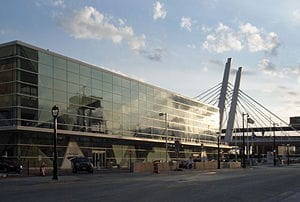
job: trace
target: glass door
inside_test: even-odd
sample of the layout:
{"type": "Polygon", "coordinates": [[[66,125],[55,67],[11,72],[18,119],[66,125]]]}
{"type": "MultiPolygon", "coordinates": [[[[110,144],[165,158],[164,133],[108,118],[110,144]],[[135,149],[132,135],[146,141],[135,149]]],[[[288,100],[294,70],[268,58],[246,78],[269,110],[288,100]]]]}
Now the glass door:
{"type": "Polygon", "coordinates": [[[92,151],[93,157],[93,163],[94,167],[98,170],[105,168],[106,168],[106,152],[104,151],[92,151]]]}

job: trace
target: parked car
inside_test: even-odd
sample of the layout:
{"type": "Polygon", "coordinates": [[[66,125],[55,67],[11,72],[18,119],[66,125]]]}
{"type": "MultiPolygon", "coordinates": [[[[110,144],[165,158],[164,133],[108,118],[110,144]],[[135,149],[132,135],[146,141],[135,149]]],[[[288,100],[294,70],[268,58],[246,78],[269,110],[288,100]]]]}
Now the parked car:
{"type": "Polygon", "coordinates": [[[7,173],[15,173],[20,174],[22,172],[23,166],[16,162],[16,161],[4,158],[1,158],[0,161],[0,172],[7,173]]]}
{"type": "Polygon", "coordinates": [[[75,157],[71,159],[72,167],[72,171],[73,173],[77,173],[79,171],[86,171],[90,173],[93,173],[93,165],[89,158],[85,157],[75,157]]]}
{"type": "Polygon", "coordinates": [[[182,168],[189,169],[193,168],[193,161],[189,160],[184,160],[179,163],[179,168],[182,168]]]}

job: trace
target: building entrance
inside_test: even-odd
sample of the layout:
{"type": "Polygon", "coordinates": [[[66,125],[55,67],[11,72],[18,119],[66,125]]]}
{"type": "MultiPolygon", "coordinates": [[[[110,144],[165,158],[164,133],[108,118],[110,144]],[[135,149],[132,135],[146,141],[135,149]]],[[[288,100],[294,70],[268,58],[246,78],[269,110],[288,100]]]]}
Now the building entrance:
{"type": "Polygon", "coordinates": [[[93,159],[93,164],[96,169],[99,170],[102,168],[106,168],[106,152],[104,151],[94,150],[92,151],[93,159]]]}

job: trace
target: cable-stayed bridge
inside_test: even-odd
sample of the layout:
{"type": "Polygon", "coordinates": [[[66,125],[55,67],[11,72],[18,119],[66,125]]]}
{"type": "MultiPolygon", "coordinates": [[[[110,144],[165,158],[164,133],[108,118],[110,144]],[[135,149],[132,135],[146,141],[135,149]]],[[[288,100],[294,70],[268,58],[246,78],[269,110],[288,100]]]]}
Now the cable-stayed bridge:
{"type": "Polygon", "coordinates": [[[285,121],[262,104],[250,96],[240,88],[240,84],[242,75],[242,67],[239,67],[236,74],[235,83],[233,84],[229,83],[229,79],[231,64],[231,58],[229,58],[226,63],[222,82],[216,85],[200,94],[195,98],[203,102],[218,106],[220,111],[219,121],[219,129],[221,136],[221,141],[229,144],[230,145],[237,145],[241,146],[241,143],[246,139],[248,146],[250,141],[252,145],[255,144],[257,152],[265,152],[262,150],[272,151],[277,150],[280,145],[292,145],[299,149],[295,153],[299,153],[300,141],[300,125],[291,125],[285,121]]]}

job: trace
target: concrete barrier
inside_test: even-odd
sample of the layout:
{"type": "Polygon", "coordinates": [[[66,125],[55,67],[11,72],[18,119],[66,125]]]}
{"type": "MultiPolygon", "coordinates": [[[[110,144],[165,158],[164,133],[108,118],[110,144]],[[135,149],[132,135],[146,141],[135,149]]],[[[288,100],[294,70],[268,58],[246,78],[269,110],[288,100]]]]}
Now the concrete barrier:
{"type": "MultiPolygon", "coordinates": [[[[162,162],[158,162],[157,165],[156,169],[158,169],[158,171],[156,170],[154,170],[154,163],[150,162],[145,162],[147,163],[133,163],[133,172],[139,173],[140,172],[146,172],[153,173],[154,171],[160,173],[160,172],[176,170],[177,166],[176,162],[168,162],[170,163],[162,162]]],[[[209,161],[207,162],[194,162],[193,169],[200,170],[213,170],[217,169],[218,165],[218,162],[216,161],[209,161]]],[[[242,167],[240,162],[221,162],[221,168],[228,168],[233,169],[242,167]]]]}
{"type": "Polygon", "coordinates": [[[143,172],[153,172],[153,163],[149,162],[145,162],[147,163],[133,163],[133,172],[138,172],[136,173],[143,172]]]}
{"type": "Polygon", "coordinates": [[[221,164],[221,168],[227,168],[232,169],[241,168],[241,163],[239,162],[222,162],[221,164]]]}
{"type": "Polygon", "coordinates": [[[229,168],[233,169],[237,168],[241,168],[241,162],[229,162],[229,168]]]}
{"type": "MultiPolygon", "coordinates": [[[[155,171],[156,173],[157,171],[157,170],[154,170],[154,163],[150,162],[147,162],[143,163],[133,163],[133,172],[139,173],[140,172],[150,172],[150,173],[155,171]]],[[[173,170],[177,169],[176,168],[176,163],[170,163],[162,162],[164,163],[158,162],[157,164],[158,174],[160,172],[168,171],[173,170]]]]}
{"type": "Polygon", "coordinates": [[[218,163],[217,165],[217,161],[211,161],[207,162],[195,162],[194,164],[194,168],[198,170],[212,170],[217,169],[218,163]]]}

